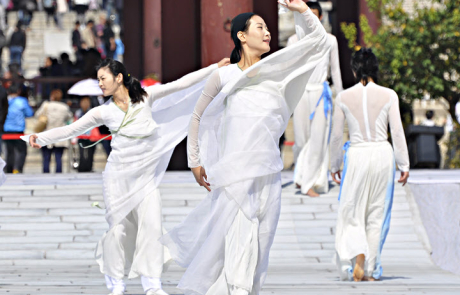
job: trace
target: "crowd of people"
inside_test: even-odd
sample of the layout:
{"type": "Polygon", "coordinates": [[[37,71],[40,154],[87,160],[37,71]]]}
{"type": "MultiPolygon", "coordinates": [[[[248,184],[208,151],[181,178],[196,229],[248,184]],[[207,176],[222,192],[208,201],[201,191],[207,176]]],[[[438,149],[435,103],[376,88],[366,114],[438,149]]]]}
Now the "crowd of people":
{"type": "Polygon", "coordinates": [[[33,16],[33,12],[37,10],[45,10],[47,14],[47,25],[49,26],[52,18],[57,27],[62,30],[63,26],[62,21],[64,16],[72,9],[77,12],[77,20],[71,34],[72,45],[76,58],[74,72],[64,74],[79,75],[85,75],[85,63],[86,55],[94,55],[96,50],[103,57],[118,59],[123,55],[124,47],[121,39],[116,37],[113,28],[114,24],[120,25],[121,11],[123,5],[123,1],[113,0],[95,1],[89,0],[75,0],[71,1],[63,0],[43,0],[37,1],[25,0],[23,1],[0,1],[0,58],[4,47],[8,47],[10,54],[9,64],[13,63],[18,64],[21,69],[23,58],[23,54],[27,45],[27,31],[29,27],[33,16]],[[14,27],[8,28],[7,23],[8,11],[17,11],[18,15],[18,21],[14,27]],[[88,10],[99,11],[99,17],[97,22],[92,19],[86,20],[86,14],[88,10]]]}
{"type": "MultiPolygon", "coordinates": [[[[10,54],[9,62],[5,70],[2,69],[4,79],[8,79],[0,87],[1,108],[0,113],[0,155],[6,156],[6,165],[5,172],[10,173],[22,173],[27,153],[27,148],[17,136],[24,133],[26,124],[26,118],[33,117],[34,112],[28,100],[32,88],[42,99],[35,114],[37,121],[43,120],[47,122],[45,130],[66,125],[81,117],[91,108],[104,103],[104,99],[100,97],[86,97],[75,99],[78,103],[71,108],[72,104],[67,93],[73,82],[60,83],[56,82],[29,84],[19,80],[24,78],[22,68],[24,51],[27,45],[27,32],[35,11],[47,11],[47,27],[54,23],[59,29],[63,29],[62,20],[67,11],[74,10],[77,14],[77,19],[71,32],[70,38],[75,59],[71,60],[70,54],[66,52],[61,53],[58,57],[50,56],[45,57],[44,64],[39,69],[38,78],[68,77],[91,78],[96,79],[95,67],[100,60],[106,58],[121,59],[124,51],[124,46],[120,38],[116,37],[113,28],[113,24],[120,24],[123,1],[115,0],[106,0],[102,1],[94,0],[19,0],[17,1],[0,1],[0,58],[4,47],[8,47],[10,54]],[[18,11],[18,22],[14,28],[7,28],[7,17],[9,11],[18,11]],[[97,20],[87,18],[87,11],[95,11],[99,12],[97,20]],[[2,140],[1,134],[15,135],[6,140],[2,140]],[[75,111],[75,115],[71,113],[71,109],[75,111]]],[[[50,172],[50,159],[53,154],[57,165],[54,172],[62,172],[62,156],[65,149],[70,147],[69,140],[51,145],[42,149],[44,174],[50,172]]],[[[75,160],[74,167],[83,172],[92,171],[94,148],[84,150],[80,147],[79,160],[75,160]]],[[[109,134],[108,128],[102,126],[92,133],[109,134]]],[[[103,141],[102,145],[108,156],[110,152],[110,141],[103,141]]],[[[78,139],[79,143],[87,143],[90,139],[78,139]]]]}

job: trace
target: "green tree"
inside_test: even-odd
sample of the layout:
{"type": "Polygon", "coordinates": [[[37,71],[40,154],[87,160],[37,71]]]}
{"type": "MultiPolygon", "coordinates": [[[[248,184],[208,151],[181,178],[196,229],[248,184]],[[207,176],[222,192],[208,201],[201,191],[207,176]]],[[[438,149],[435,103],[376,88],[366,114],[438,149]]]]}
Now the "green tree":
{"type": "MultiPolygon", "coordinates": [[[[428,93],[433,99],[445,98],[451,107],[449,111],[457,125],[459,124],[455,116],[455,105],[459,101],[460,85],[460,0],[429,0],[427,6],[422,7],[415,3],[414,13],[409,13],[403,9],[403,0],[367,0],[369,9],[375,12],[381,17],[382,23],[375,33],[370,26],[365,15],[361,15],[359,27],[366,47],[372,47],[379,60],[380,68],[380,83],[395,90],[406,103],[410,103],[415,99],[419,99],[428,93]]],[[[360,45],[356,43],[358,30],[354,23],[348,24],[342,22],[341,27],[349,43],[350,48],[359,49],[360,45]]]]}

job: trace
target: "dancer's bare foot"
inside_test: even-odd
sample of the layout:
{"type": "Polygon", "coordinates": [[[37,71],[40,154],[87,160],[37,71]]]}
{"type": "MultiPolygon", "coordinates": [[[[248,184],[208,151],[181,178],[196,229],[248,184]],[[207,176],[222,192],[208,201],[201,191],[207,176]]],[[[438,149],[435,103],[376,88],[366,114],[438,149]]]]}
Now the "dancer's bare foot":
{"type": "Polygon", "coordinates": [[[320,195],[311,188],[311,190],[310,188],[306,194],[307,195],[311,197],[319,197],[320,195]]]}
{"type": "Polygon", "coordinates": [[[301,187],[302,186],[296,183],[295,185],[296,189],[300,189],[301,187]]]}
{"type": "Polygon", "coordinates": [[[373,278],[375,277],[368,277],[368,281],[378,281],[380,280],[373,278]]]}
{"type": "Polygon", "coordinates": [[[355,282],[359,282],[363,280],[364,276],[364,264],[365,258],[364,254],[359,254],[356,259],[356,262],[353,274],[353,278],[355,282]]]}

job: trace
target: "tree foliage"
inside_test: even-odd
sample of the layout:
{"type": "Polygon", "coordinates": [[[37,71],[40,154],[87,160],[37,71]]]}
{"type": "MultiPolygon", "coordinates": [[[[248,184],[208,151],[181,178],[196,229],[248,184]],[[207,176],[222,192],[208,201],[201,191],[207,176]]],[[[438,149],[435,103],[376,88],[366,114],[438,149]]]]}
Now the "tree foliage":
{"type": "MultiPolygon", "coordinates": [[[[407,102],[421,98],[427,94],[433,99],[444,98],[449,102],[451,116],[456,122],[455,113],[455,104],[459,101],[460,85],[460,0],[429,0],[426,6],[419,6],[415,0],[414,12],[410,13],[404,10],[403,5],[404,0],[366,0],[370,9],[380,15],[382,23],[375,33],[369,25],[368,20],[363,14],[360,18],[359,28],[363,37],[363,46],[372,47],[379,60],[380,68],[380,80],[381,84],[393,89],[407,102]]],[[[349,43],[350,48],[360,49],[360,45],[356,43],[358,30],[354,23],[348,24],[342,22],[341,27],[349,43]]]]}

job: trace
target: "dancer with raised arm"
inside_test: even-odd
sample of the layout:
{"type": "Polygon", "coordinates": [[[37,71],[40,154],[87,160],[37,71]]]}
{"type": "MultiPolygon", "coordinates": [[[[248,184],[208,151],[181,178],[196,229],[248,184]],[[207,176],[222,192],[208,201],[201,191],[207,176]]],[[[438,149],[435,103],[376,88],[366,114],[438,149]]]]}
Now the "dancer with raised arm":
{"type": "MultiPolygon", "coordinates": [[[[329,190],[328,172],[329,166],[329,145],[331,128],[332,110],[332,92],[327,81],[329,68],[337,95],[343,90],[339,58],[338,45],[336,37],[329,33],[327,38],[331,39],[332,48],[328,57],[317,69],[312,80],[306,86],[305,93],[295,109],[293,116],[295,143],[293,147],[295,167],[294,182],[297,188],[300,188],[302,193],[312,197],[318,197],[320,193],[327,193],[329,190]]],[[[308,2],[307,4],[315,15],[322,21],[322,6],[317,2],[308,2]]],[[[291,46],[299,41],[296,34],[289,38],[287,46],[291,46]]]]}
{"type": "Polygon", "coordinates": [[[383,246],[389,230],[393,198],[395,174],[395,160],[402,175],[398,182],[405,185],[409,176],[409,156],[399,110],[399,100],[395,91],[378,85],[378,61],[371,49],[362,48],[352,56],[352,69],[358,82],[355,86],[340,93],[337,99],[333,119],[333,127],[331,143],[331,170],[334,181],[341,185],[340,189],[338,214],[335,245],[339,272],[342,280],[379,280],[382,274],[381,255],[383,246]],[[343,131],[345,119],[349,126],[350,143],[345,144],[344,168],[341,176],[343,131]],[[393,149],[388,141],[388,123],[390,127],[393,149]]]}
{"type": "Polygon", "coordinates": [[[267,273],[269,254],[279,219],[281,199],[281,171],[283,166],[278,145],[280,137],[287,126],[288,121],[316,67],[328,56],[331,46],[324,29],[319,20],[302,0],[287,0],[285,6],[295,12],[296,27],[300,42],[291,47],[277,52],[261,61],[261,56],[269,51],[271,35],[263,19],[254,13],[243,13],[233,18],[231,33],[235,46],[231,56],[232,65],[218,70],[209,79],[197,104],[191,121],[188,139],[189,164],[198,183],[211,192],[186,218],[183,222],[160,239],[169,249],[174,260],[187,269],[178,286],[187,295],[223,295],[227,294],[250,295],[259,294],[267,273]]]}
{"type": "Polygon", "coordinates": [[[100,62],[97,73],[99,84],[104,96],[111,97],[105,104],[90,110],[73,124],[22,138],[35,148],[75,137],[93,128],[103,125],[108,126],[112,134],[112,149],[103,176],[103,191],[106,208],[106,218],[110,227],[97,245],[96,256],[101,272],[105,274],[107,287],[111,290],[113,295],[120,295],[125,291],[124,276],[127,268],[129,278],[140,276],[144,290],[148,295],[163,295],[167,293],[162,290],[160,278],[163,270],[164,258],[163,246],[158,241],[162,234],[161,201],[158,186],[165,172],[175,146],[186,136],[191,114],[207,79],[214,70],[229,63],[229,59],[224,59],[220,62],[185,76],[177,81],[162,85],[156,85],[143,89],[138,80],[128,74],[122,63],[109,59],[100,62]]]}

